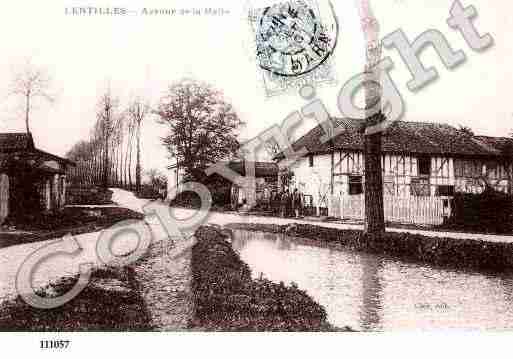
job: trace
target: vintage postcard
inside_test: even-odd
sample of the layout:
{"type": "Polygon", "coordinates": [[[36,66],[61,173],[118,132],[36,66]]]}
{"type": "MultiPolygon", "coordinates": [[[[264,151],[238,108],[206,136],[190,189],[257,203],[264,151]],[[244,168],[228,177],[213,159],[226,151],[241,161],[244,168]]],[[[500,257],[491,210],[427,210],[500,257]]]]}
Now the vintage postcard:
{"type": "MultiPolygon", "coordinates": [[[[274,356],[337,354],[343,346],[359,345],[345,354],[363,355],[365,347],[382,356],[369,333],[417,333],[406,354],[439,350],[436,355],[456,356],[445,346],[451,335],[470,331],[480,333],[458,348],[477,354],[477,338],[492,333],[513,331],[513,109],[508,99],[513,78],[511,41],[507,37],[513,31],[512,5],[507,1],[461,0],[229,0],[53,1],[5,1],[0,17],[0,233],[0,342],[13,346],[28,332],[32,339],[12,349],[37,353],[79,355],[106,338],[131,356],[151,342],[151,346],[184,345],[205,349],[208,356],[237,342],[241,349],[270,350],[274,356]],[[424,342],[429,333],[444,333],[439,342],[424,342]],[[276,336],[292,342],[267,344],[276,336]]],[[[398,346],[387,342],[394,355],[398,346]]]]}

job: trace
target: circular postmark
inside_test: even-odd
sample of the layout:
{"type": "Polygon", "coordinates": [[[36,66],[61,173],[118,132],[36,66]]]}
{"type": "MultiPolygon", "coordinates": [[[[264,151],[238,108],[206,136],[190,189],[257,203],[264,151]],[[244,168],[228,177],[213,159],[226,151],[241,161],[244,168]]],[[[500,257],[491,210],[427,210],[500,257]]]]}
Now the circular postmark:
{"type": "Polygon", "coordinates": [[[263,9],[256,25],[256,42],[257,58],[261,68],[280,76],[298,76],[310,72],[325,62],[332,54],[336,44],[338,31],[338,25],[332,7],[330,7],[332,20],[327,24],[322,17],[318,7],[313,4],[308,4],[303,0],[299,0],[273,5],[263,9]]]}

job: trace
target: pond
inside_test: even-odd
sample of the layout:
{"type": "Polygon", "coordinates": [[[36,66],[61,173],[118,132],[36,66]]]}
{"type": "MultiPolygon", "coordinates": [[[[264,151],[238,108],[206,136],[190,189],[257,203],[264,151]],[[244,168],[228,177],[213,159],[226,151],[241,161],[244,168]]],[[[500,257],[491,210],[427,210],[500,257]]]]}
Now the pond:
{"type": "Polygon", "coordinates": [[[303,240],[280,234],[235,230],[232,246],[250,267],[255,278],[261,275],[270,280],[288,284],[295,282],[299,288],[304,290],[326,309],[330,323],[340,327],[347,325],[358,330],[402,330],[425,329],[513,329],[513,273],[496,275],[450,270],[422,264],[405,262],[388,257],[344,250],[326,248],[307,243],[303,240]]]}

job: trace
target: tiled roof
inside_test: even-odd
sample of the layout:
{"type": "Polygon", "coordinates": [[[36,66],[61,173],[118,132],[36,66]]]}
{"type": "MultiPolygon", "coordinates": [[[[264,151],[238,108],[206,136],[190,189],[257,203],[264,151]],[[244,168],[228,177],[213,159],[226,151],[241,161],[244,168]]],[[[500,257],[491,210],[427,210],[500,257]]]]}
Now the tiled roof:
{"type": "Polygon", "coordinates": [[[513,151],[513,138],[503,137],[478,136],[474,136],[474,138],[482,143],[487,146],[489,146],[498,150],[503,153],[508,152],[512,153],[513,151]]]}
{"type": "Polygon", "coordinates": [[[36,148],[34,152],[43,157],[47,160],[52,160],[70,165],[75,166],[75,162],[68,159],[37,149],[36,148]]]}
{"type": "MultiPolygon", "coordinates": [[[[271,162],[251,162],[247,165],[254,165],[255,171],[255,177],[266,177],[277,176],[279,171],[278,164],[271,162]]],[[[245,164],[241,161],[233,161],[228,164],[229,168],[241,175],[245,177],[245,164]]]]}
{"type": "MultiPolygon", "coordinates": [[[[483,140],[483,136],[470,136],[465,132],[446,124],[397,121],[387,129],[382,138],[382,151],[386,153],[403,153],[472,156],[501,156],[501,149],[498,143],[504,143],[511,140],[504,138],[487,138],[496,140],[483,140]]],[[[292,144],[294,151],[305,147],[310,154],[330,152],[332,148],[339,150],[363,151],[364,147],[363,126],[363,121],[354,119],[339,119],[332,119],[335,128],[343,131],[332,140],[321,144],[320,138],[325,135],[321,125],[317,126],[292,144]]]]}
{"type": "Polygon", "coordinates": [[[26,133],[0,133],[0,153],[4,153],[8,152],[28,150],[34,150],[34,143],[31,135],[26,133]]]}
{"type": "Polygon", "coordinates": [[[47,152],[40,150],[35,147],[33,139],[31,134],[23,133],[0,133],[0,154],[3,154],[7,158],[12,155],[13,152],[21,152],[45,158],[47,160],[52,160],[70,165],[74,165],[74,162],[69,160],[47,152]]]}

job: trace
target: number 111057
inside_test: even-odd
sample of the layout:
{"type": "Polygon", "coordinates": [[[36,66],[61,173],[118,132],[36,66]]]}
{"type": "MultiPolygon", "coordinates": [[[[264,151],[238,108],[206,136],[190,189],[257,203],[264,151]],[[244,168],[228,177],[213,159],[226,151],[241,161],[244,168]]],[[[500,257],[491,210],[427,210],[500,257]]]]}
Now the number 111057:
{"type": "Polygon", "coordinates": [[[41,340],[40,343],[40,348],[43,349],[67,349],[71,341],[67,340],[41,340]]]}

